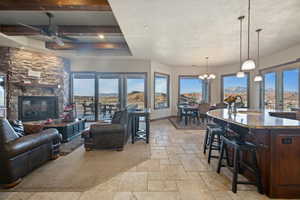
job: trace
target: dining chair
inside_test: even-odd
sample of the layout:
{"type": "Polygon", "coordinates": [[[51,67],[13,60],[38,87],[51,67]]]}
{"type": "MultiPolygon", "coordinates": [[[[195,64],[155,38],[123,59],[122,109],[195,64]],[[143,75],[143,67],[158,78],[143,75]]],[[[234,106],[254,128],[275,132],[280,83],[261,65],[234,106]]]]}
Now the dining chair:
{"type": "Polygon", "coordinates": [[[201,119],[202,123],[204,123],[205,119],[207,124],[207,114],[206,114],[210,109],[210,104],[206,103],[203,103],[199,104],[198,110],[200,119],[201,119]]]}

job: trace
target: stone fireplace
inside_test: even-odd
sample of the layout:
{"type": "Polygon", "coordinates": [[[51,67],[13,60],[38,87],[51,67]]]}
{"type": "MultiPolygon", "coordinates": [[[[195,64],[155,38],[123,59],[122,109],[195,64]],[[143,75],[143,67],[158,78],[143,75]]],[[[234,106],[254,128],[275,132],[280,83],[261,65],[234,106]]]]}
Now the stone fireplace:
{"type": "Polygon", "coordinates": [[[45,120],[49,118],[55,119],[58,118],[58,112],[59,114],[58,107],[58,97],[46,96],[20,96],[18,99],[18,104],[19,116],[18,118],[23,121],[32,121],[45,120]]]}
{"type": "MultiPolygon", "coordinates": [[[[6,104],[7,110],[7,119],[20,119],[19,117],[23,118],[21,113],[19,100],[22,100],[22,97],[32,97],[37,99],[44,97],[55,97],[57,102],[57,113],[54,115],[58,117],[63,111],[64,105],[69,104],[69,81],[70,63],[67,59],[53,55],[44,53],[36,52],[14,48],[4,47],[0,47],[0,72],[6,74],[7,79],[6,94],[7,100],[6,104]]],[[[52,113],[46,118],[53,118],[52,113]]],[[[32,105],[37,101],[31,101],[32,105]]]]}

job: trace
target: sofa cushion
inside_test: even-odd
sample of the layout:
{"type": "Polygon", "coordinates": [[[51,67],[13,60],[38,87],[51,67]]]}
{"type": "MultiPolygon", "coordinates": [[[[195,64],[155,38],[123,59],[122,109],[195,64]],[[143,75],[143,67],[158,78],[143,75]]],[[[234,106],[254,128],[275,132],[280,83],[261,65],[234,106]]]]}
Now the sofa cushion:
{"type": "Polygon", "coordinates": [[[16,133],[12,127],[9,123],[8,120],[4,119],[0,119],[0,144],[3,143],[1,144],[7,143],[14,140],[18,139],[19,137],[16,133]]]}
{"type": "Polygon", "coordinates": [[[16,133],[17,135],[21,137],[25,135],[24,131],[24,127],[22,121],[18,120],[10,120],[9,122],[12,127],[16,133]]]}

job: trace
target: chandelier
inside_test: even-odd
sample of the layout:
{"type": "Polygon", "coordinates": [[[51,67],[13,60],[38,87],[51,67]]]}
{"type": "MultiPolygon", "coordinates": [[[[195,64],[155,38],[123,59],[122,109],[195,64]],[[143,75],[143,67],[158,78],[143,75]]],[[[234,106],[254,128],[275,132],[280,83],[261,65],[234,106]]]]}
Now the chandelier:
{"type": "Polygon", "coordinates": [[[206,67],[206,73],[202,75],[199,76],[199,79],[206,80],[215,79],[216,77],[216,75],[212,73],[210,75],[208,72],[208,57],[206,57],[207,64],[206,67]]]}

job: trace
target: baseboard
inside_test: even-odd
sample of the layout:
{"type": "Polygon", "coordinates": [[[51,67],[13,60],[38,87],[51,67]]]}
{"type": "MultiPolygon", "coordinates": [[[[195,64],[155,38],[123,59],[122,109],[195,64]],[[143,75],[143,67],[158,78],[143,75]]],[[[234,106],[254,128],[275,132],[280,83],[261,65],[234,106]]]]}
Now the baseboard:
{"type": "Polygon", "coordinates": [[[149,120],[152,121],[150,122],[156,121],[168,119],[174,117],[178,117],[174,115],[169,115],[171,116],[163,117],[149,120]]]}

